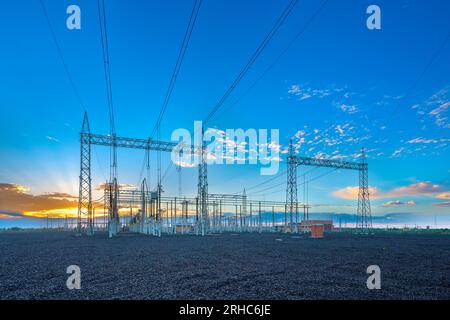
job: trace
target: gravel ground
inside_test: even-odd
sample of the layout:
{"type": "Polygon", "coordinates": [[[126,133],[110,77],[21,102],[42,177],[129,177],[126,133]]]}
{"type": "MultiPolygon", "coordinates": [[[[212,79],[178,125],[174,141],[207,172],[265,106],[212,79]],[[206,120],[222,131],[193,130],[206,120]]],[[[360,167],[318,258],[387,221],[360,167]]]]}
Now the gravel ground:
{"type": "Polygon", "coordinates": [[[0,299],[450,299],[450,235],[376,235],[370,237],[336,233],[327,235],[325,239],[312,239],[284,234],[225,234],[204,236],[164,236],[160,238],[126,233],[112,239],[107,239],[105,234],[97,234],[93,237],[76,237],[73,233],[55,232],[0,232],[0,299]],[[368,290],[366,286],[366,267],[375,264],[381,267],[381,290],[368,290]],[[67,290],[65,283],[67,278],[66,267],[75,264],[81,268],[81,290],[67,290]]]}

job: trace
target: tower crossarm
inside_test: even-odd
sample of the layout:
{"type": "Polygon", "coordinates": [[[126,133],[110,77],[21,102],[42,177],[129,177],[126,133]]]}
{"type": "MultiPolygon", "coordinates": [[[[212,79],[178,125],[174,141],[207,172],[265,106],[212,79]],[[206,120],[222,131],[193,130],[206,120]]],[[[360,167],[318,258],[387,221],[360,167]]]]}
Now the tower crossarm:
{"type": "Polygon", "coordinates": [[[361,170],[367,169],[367,164],[347,161],[343,161],[328,159],[322,159],[307,157],[296,156],[292,156],[292,160],[298,165],[314,166],[319,167],[324,167],[340,169],[361,170]]]}
{"type": "MultiPolygon", "coordinates": [[[[162,141],[151,139],[147,139],[131,138],[107,135],[96,134],[86,133],[81,133],[82,137],[81,141],[84,143],[94,145],[110,146],[114,145],[121,148],[129,148],[140,149],[157,150],[165,152],[172,152],[173,150],[180,149],[181,145],[177,142],[167,141],[162,141]]],[[[199,154],[201,151],[201,147],[197,147],[193,145],[183,145],[183,152],[188,152],[192,154],[199,154]]]]}

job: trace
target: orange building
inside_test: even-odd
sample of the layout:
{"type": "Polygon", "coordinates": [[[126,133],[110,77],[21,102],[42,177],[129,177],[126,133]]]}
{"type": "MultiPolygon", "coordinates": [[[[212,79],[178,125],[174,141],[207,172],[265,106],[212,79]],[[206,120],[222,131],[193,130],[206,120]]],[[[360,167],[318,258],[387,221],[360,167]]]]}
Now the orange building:
{"type": "Polygon", "coordinates": [[[334,230],[333,221],[331,220],[305,220],[300,223],[300,231],[305,232],[310,232],[313,225],[323,225],[323,230],[326,231],[332,231],[334,230]]]}
{"type": "Polygon", "coordinates": [[[314,224],[310,226],[311,234],[311,238],[323,238],[324,234],[324,225],[322,224],[314,224]]]}

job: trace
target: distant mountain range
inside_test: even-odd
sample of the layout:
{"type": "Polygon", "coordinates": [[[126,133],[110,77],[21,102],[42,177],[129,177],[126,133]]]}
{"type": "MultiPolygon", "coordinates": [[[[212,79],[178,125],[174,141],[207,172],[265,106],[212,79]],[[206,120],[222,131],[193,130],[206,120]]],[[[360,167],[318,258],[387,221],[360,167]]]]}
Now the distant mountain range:
{"type": "MultiPolygon", "coordinates": [[[[406,226],[411,227],[417,226],[422,227],[430,226],[432,228],[436,227],[441,228],[450,228],[450,216],[436,215],[437,216],[411,213],[403,212],[405,213],[389,213],[381,216],[377,215],[372,216],[373,227],[402,227],[406,226]]],[[[20,213],[8,212],[0,211],[0,228],[9,228],[13,227],[30,228],[39,228],[46,227],[47,223],[47,218],[36,218],[25,216],[20,213]]],[[[343,227],[353,227],[356,223],[356,214],[332,213],[333,212],[314,213],[310,212],[309,218],[317,220],[332,220],[336,228],[339,224],[343,227]]],[[[285,216],[285,212],[276,212],[274,215],[276,223],[280,224],[284,222],[285,216]]],[[[272,220],[272,212],[262,212],[262,221],[269,224],[272,220]]],[[[49,226],[63,225],[63,219],[50,219],[49,226]]],[[[225,217],[231,218],[235,216],[235,213],[224,213],[225,217]]],[[[298,218],[300,221],[304,212],[299,212],[298,218]]],[[[257,219],[258,213],[253,213],[253,219],[257,219]]],[[[286,218],[289,219],[289,214],[286,218]]]]}

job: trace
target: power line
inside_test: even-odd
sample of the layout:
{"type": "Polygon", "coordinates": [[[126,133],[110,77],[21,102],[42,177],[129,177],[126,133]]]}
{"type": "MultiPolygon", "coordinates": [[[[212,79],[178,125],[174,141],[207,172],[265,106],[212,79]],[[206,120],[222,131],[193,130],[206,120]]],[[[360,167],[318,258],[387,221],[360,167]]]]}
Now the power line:
{"type": "MultiPolygon", "coordinates": [[[[111,78],[109,59],[109,52],[108,37],[106,21],[105,5],[104,0],[97,0],[98,8],[98,14],[101,40],[103,60],[104,60],[104,72],[107,95],[107,103],[109,112],[110,124],[110,134],[114,137],[116,132],[115,131],[114,107],[113,100],[111,78]]],[[[110,151],[110,182],[117,178],[117,157],[116,148],[114,144],[110,151]]]]}
{"type": "Polygon", "coordinates": [[[215,114],[223,105],[226,100],[248,71],[266,47],[283,23],[295,6],[299,0],[291,0],[288,5],[284,10],[277,20],[270,31],[266,36],[255,52],[247,63],[243,68],[230,86],[221,98],[213,108],[206,118],[203,122],[204,125],[210,121],[215,114]]]}
{"type": "MultiPolygon", "coordinates": [[[[245,188],[246,191],[251,190],[267,183],[283,176],[287,172],[286,170],[281,173],[262,182],[248,188],[245,188]]],[[[233,194],[237,194],[242,193],[242,191],[241,191],[233,193],[233,194]]]]}
{"type": "Polygon", "coordinates": [[[281,185],[285,185],[286,183],[284,180],[283,182],[272,185],[263,189],[257,191],[253,193],[248,194],[248,195],[252,195],[263,192],[269,190],[270,190],[281,185]]]}
{"type": "MultiPolygon", "coordinates": [[[[333,169],[317,176],[310,179],[305,182],[306,183],[308,183],[314,181],[335,171],[339,169],[337,168],[333,168],[333,169]]],[[[304,183],[300,184],[300,185],[304,185],[302,184],[304,183]]]]}
{"type": "MultiPolygon", "coordinates": [[[[264,191],[270,190],[277,187],[287,183],[284,180],[283,182],[272,185],[271,186],[264,189],[255,191],[252,193],[249,194],[251,195],[257,194],[264,191]]],[[[311,169],[302,174],[305,175],[306,175],[317,169],[319,167],[315,167],[311,169]]],[[[259,184],[261,185],[265,183],[275,179],[275,177],[259,184]]],[[[244,189],[247,191],[247,190],[256,188],[258,186],[254,186],[252,187],[244,189]]],[[[279,176],[276,177],[280,177],[286,174],[287,172],[287,170],[286,170],[279,176]]],[[[301,183],[300,185],[302,185],[301,183]]]]}
{"type": "MultiPolygon", "coordinates": [[[[268,194],[266,193],[258,193],[260,194],[256,193],[258,194],[250,194],[247,196],[258,197],[264,197],[268,194]]],[[[276,191],[271,191],[271,194],[275,194],[281,192],[286,192],[286,188],[281,188],[283,189],[274,190],[276,191]]]]}
{"type": "Polygon", "coordinates": [[[155,125],[152,131],[151,137],[153,137],[155,133],[159,128],[172,94],[184,57],[187,50],[190,39],[196,22],[200,7],[202,3],[202,0],[195,0],[184,36],[173,72],[166,93],[164,100],[155,125]]]}
{"type": "Polygon", "coordinates": [[[67,64],[64,58],[61,47],[60,46],[56,37],[54,30],[50,21],[48,13],[44,4],[42,0],[39,0],[41,7],[45,17],[54,43],[57,50],[58,55],[63,65],[66,74],[75,95],[83,111],[87,111],[76,86],[70,72],[67,64]]]}
{"type": "Polygon", "coordinates": [[[241,95],[230,105],[226,108],[222,110],[222,114],[230,110],[238,104],[243,98],[249,94],[252,90],[270,71],[279,61],[281,58],[292,46],[303,34],[308,28],[310,25],[325,7],[329,0],[325,0],[321,5],[308,20],[294,37],[288,44],[285,48],[276,58],[265,70],[253,83],[245,92],[241,95]]]}
{"type": "Polygon", "coordinates": [[[173,162],[171,161],[165,171],[163,175],[161,180],[164,180],[168,174],[173,165],[173,162]]]}
{"type": "Polygon", "coordinates": [[[100,29],[102,52],[104,63],[104,73],[107,92],[107,100],[109,112],[110,120],[110,133],[115,135],[114,110],[112,92],[111,77],[109,59],[109,51],[107,29],[106,24],[106,20],[105,7],[104,0],[97,0],[98,8],[98,14],[100,29]]]}
{"type": "MultiPolygon", "coordinates": [[[[402,100],[403,100],[410,95],[429,69],[445,47],[450,37],[450,33],[448,33],[444,40],[441,44],[433,54],[430,59],[425,66],[425,67],[421,72],[416,79],[408,89],[402,100]]],[[[394,115],[400,108],[400,104],[398,103],[388,116],[388,117],[385,122],[386,127],[392,119],[394,115]]]]}
{"type": "MultiPolygon", "coordinates": [[[[196,0],[193,7],[190,18],[180,50],[177,60],[166,95],[165,99],[153,131],[151,137],[152,138],[156,129],[158,140],[160,140],[160,129],[161,121],[166,109],[177,78],[178,73],[181,67],[182,62],[192,33],[201,3],[201,0],[199,1],[196,0]]],[[[159,149],[157,152],[157,171],[158,189],[160,192],[161,186],[161,153],[159,149]]]]}
{"type": "MultiPolygon", "coordinates": [[[[297,186],[301,186],[310,182],[318,179],[333,172],[334,171],[338,169],[336,168],[333,169],[329,171],[312,178],[304,182],[297,185],[297,186]]],[[[260,190],[255,193],[249,195],[255,196],[264,195],[266,194],[260,192],[270,190],[280,185],[285,184],[285,182],[282,183],[278,184],[265,189],[260,190]]],[[[316,167],[301,175],[305,175],[308,173],[319,167],[316,167]]],[[[286,189],[281,189],[279,190],[270,192],[272,193],[281,192],[279,191],[284,190],[286,189]]]]}
{"type": "MultiPolygon", "coordinates": [[[[59,44],[55,33],[49,18],[48,12],[47,11],[45,5],[42,0],[39,0],[42,9],[52,37],[54,43],[57,50],[58,55],[63,65],[65,73],[69,81],[71,87],[78,101],[82,111],[87,112],[87,110],[85,106],[73,79],[66,62],[61,48],[59,44]]],[[[104,178],[106,179],[103,169],[100,162],[98,154],[97,149],[94,148],[94,153],[99,167],[104,178]]]]}
{"type": "MultiPolygon", "coordinates": [[[[158,134],[158,141],[160,138],[160,130],[161,122],[165,113],[171,98],[179,72],[187,50],[190,41],[202,2],[202,0],[195,0],[191,13],[189,20],[177,58],[167,90],[159,113],[154,127],[152,131],[149,139],[152,139],[157,132],[158,134]]],[[[161,173],[161,159],[160,150],[157,153],[157,159],[158,181],[160,184],[162,180],[161,173]]],[[[144,158],[141,172],[139,178],[139,182],[142,178],[142,177],[145,160],[149,161],[149,157],[147,154],[144,158]]],[[[147,163],[147,168],[149,165],[147,163]]]]}

